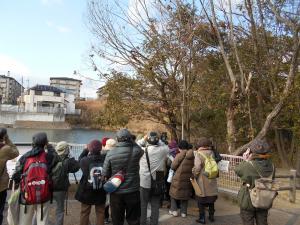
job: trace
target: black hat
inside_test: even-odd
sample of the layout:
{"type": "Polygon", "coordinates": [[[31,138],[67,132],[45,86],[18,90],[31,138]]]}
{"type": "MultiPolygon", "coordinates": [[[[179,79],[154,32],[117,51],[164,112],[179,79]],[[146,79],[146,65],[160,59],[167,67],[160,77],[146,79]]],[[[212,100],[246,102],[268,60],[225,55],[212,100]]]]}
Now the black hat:
{"type": "Polygon", "coordinates": [[[116,135],[116,138],[118,142],[128,142],[132,140],[132,135],[129,131],[129,130],[126,129],[122,129],[118,131],[116,135]]]}
{"type": "Polygon", "coordinates": [[[0,128],[0,139],[3,139],[6,134],[7,136],[7,132],[6,128],[0,128]]]}
{"type": "Polygon", "coordinates": [[[159,141],[159,137],[157,132],[153,131],[152,131],[148,133],[147,138],[147,142],[151,145],[157,145],[159,141]]]}
{"type": "Polygon", "coordinates": [[[178,145],[179,150],[180,149],[184,149],[186,150],[190,149],[190,144],[185,140],[181,140],[178,145]]]}
{"type": "Polygon", "coordinates": [[[40,133],[38,133],[33,136],[32,141],[33,146],[44,147],[47,143],[48,145],[48,141],[46,133],[42,132],[40,133]]]}
{"type": "Polygon", "coordinates": [[[265,140],[257,139],[259,140],[254,140],[249,147],[249,148],[252,153],[261,154],[266,154],[271,152],[270,146],[269,145],[266,140],[265,140]]]}

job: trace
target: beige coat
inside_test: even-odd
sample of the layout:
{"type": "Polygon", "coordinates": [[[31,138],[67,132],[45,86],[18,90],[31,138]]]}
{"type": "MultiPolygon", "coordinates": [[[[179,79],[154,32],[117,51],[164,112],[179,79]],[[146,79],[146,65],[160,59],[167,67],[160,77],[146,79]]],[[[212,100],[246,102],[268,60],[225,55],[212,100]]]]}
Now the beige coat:
{"type": "Polygon", "coordinates": [[[193,173],[202,192],[202,196],[200,197],[215,196],[216,196],[218,192],[217,191],[217,179],[209,179],[204,175],[202,173],[203,168],[204,170],[205,161],[204,157],[199,154],[198,152],[201,151],[201,153],[206,155],[207,156],[213,155],[214,154],[213,151],[207,148],[200,147],[196,152],[195,150],[195,159],[194,164],[193,173]]]}
{"type": "Polygon", "coordinates": [[[0,151],[0,192],[6,190],[8,186],[8,182],[9,178],[6,167],[6,162],[9,160],[11,160],[17,157],[19,154],[17,147],[9,140],[8,139],[8,143],[1,148],[0,151]]]}
{"type": "Polygon", "coordinates": [[[192,186],[190,180],[190,179],[192,175],[192,169],[194,165],[194,155],[193,150],[183,150],[178,154],[177,154],[173,162],[172,161],[171,169],[175,170],[175,174],[172,180],[172,181],[169,194],[173,198],[179,200],[189,200],[192,193],[192,186]]]}

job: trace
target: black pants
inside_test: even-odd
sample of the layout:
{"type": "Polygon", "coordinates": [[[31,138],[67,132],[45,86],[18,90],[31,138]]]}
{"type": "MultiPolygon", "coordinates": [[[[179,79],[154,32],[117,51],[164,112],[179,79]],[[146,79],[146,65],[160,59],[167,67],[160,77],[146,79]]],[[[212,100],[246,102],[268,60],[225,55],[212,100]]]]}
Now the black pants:
{"type": "Polygon", "coordinates": [[[3,219],[3,213],[5,206],[6,199],[7,195],[7,191],[5,190],[1,192],[0,193],[0,225],[2,225],[3,219]]]}
{"type": "Polygon", "coordinates": [[[128,224],[131,225],[140,225],[141,208],[140,197],[140,192],[138,191],[136,192],[125,194],[111,194],[110,197],[110,201],[111,213],[112,221],[114,225],[122,225],[124,224],[125,214],[126,212],[126,219],[128,224]]]}
{"type": "Polygon", "coordinates": [[[257,209],[253,211],[243,210],[241,208],[240,213],[242,219],[243,225],[253,225],[255,224],[254,221],[256,221],[256,224],[257,225],[268,225],[267,216],[268,218],[268,210],[258,209],[257,209]]]}
{"type": "Polygon", "coordinates": [[[105,219],[109,219],[109,206],[106,206],[105,209],[105,219]]]}
{"type": "Polygon", "coordinates": [[[205,214],[205,207],[208,207],[209,214],[214,214],[215,210],[214,207],[214,203],[204,203],[206,204],[200,203],[198,200],[198,206],[200,215],[201,214],[205,214]]]}

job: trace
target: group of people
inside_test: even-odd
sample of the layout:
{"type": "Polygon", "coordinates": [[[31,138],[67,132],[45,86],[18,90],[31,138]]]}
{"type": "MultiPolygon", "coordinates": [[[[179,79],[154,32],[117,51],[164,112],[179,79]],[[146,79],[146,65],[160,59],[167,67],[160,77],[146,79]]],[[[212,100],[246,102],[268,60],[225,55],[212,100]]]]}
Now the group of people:
{"type": "MultiPolygon", "coordinates": [[[[210,222],[215,222],[215,203],[218,195],[216,165],[221,159],[209,138],[200,138],[194,146],[184,140],[167,142],[165,135],[161,136],[153,131],[138,139],[126,129],[121,129],[116,133],[116,137],[90,141],[77,160],[70,156],[70,150],[68,145],[65,141],[60,142],[54,147],[48,143],[47,134],[39,133],[33,136],[32,149],[23,155],[18,161],[12,179],[20,188],[18,224],[23,225],[44,225],[48,224],[50,203],[54,200],[57,204],[55,225],[62,225],[64,221],[64,206],[69,186],[69,173],[75,173],[81,168],[82,175],[74,198],[81,203],[80,220],[80,225],[89,225],[91,209],[95,205],[96,225],[102,225],[109,222],[110,215],[113,225],[123,225],[126,218],[128,225],[157,225],[159,220],[159,210],[164,199],[170,202],[169,215],[187,217],[188,201],[193,197],[197,199],[199,211],[198,223],[205,224],[207,217],[210,222]],[[148,204],[151,208],[150,222],[147,218],[148,204]],[[192,179],[200,189],[200,194],[192,184],[192,179]],[[208,208],[208,218],[206,214],[206,208],[208,208]],[[116,187],[112,192],[111,187],[116,187]]],[[[262,141],[256,143],[248,149],[245,162],[236,167],[236,172],[243,182],[238,198],[241,208],[241,217],[245,225],[251,224],[266,225],[267,221],[268,209],[258,209],[252,206],[247,194],[247,188],[254,188],[254,181],[259,178],[261,173],[266,177],[274,173],[274,167],[270,160],[270,150],[267,144],[262,141]],[[250,165],[249,161],[254,161],[250,165]]],[[[2,224],[4,207],[7,193],[8,177],[5,164],[9,160],[16,158],[19,154],[17,148],[9,139],[5,129],[0,129],[0,171],[2,171],[0,182],[0,225],[2,224]]]]}

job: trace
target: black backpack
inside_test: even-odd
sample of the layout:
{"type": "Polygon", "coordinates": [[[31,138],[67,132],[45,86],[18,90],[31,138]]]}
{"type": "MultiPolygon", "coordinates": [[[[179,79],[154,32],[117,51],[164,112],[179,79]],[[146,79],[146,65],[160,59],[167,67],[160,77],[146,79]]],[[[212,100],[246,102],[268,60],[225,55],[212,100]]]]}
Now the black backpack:
{"type": "Polygon", "coordinates": [[[102,173],[103,167],[102,169],[103,163],[96,162],[98,163],[92,163],[89,165],[89,169],[88,184],[89,189],[95,190],[99,190],[103,189],[103,184],[102,173]]]}

